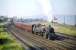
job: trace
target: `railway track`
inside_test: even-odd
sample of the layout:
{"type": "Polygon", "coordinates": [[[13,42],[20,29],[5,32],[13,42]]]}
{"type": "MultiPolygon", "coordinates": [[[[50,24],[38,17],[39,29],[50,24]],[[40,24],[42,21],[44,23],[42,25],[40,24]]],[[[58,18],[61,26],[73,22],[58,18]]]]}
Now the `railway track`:
{"type": "Polygon", "coordinates": [[[43,50],[43,49],[50,50],[75,50],[76,43],[75,42],[75,41],[69,39],[69,42],[68,39],[66,39],[62,41],[54,40],[54,41],[42,38],[42,37],[35,35],[31,33],[27,32],[24,31],[19,29],[12,26],[12,28],[11,26],[12,30],[10,29],[12,32],[20,36],[21,37],[23,37],[23,41],[24,40],[29,39],[29,41],[33,42],[31,43],[37,46],[43,50]],[[25,38],[26,38],[27,39],[25,39],[25,38]],[[70,43],[70,41],[71,41],[71,42],[70,43]],[[72,43],[73,42],[75,43],[72,43]]]}
{"type": "Polygon", "coordinates": [[[10,29],[6,30],[10,33],[12,33],[12,35],[14,35],[18,41],[20,41],[23,45],[25,49],[26,50],[41,50],[38,46],[34,46],[34,45],[27,41],[26,40],[26,39],[20,38],[23,36],[18,36],[20,35],[16,33],[19,33],[11,30],[12,29],[9,30],[10,29]]]}
{"type": "MultiPolygon", "coordinates": [[[[39,40],[37,40],[37,38],[34,38],[34,37],[29,37],[28,35],[24,36],[24,34],[21,35],[21,33],[20,32],[22,32],[19,30],[20,32],[17,31],[17,30],[14,30],[14,31],[17,31],[17,33],[20,33],[20,34],[18,34],[20,36],[21,35],[23,38],[28,38],[31,42],[33,42],[32,46],[33,44],[39,47],[39,48],[41,48],[42,50],[46,49],[47,46],[46,45],[42,44],[43,42],[38,42],[39,40]],[[30,38],[32,38],[30,39],[30,38]]],[[[15,33],[15,32],[14,32],[15,33]]],[[[25,39],[26,40],[26,39],[25,39]]]]}
{"type": "Polygon", "coordinates": [[[56,32],[57,35],[58,33],[58,35],[67,37],[67,38],[72,40],[76,40],[76,37],[69,35],[64,34],[62,33],[56,32]]]}
{"type": "MultiPolygon", "coordinates": [[[[19,38],[18,35],[14,34],[13,34],[17,41],[21,42],[21,43],[25,50],[35,50],[35,48],[29,45],[22,40],[21,39],[23,38],[19,38]]],[[[9,33],[13,33],[9,30],[7,30],[9,33]],[[11,32],[9,32],[9,31],[10,31],[11,32]]]]}

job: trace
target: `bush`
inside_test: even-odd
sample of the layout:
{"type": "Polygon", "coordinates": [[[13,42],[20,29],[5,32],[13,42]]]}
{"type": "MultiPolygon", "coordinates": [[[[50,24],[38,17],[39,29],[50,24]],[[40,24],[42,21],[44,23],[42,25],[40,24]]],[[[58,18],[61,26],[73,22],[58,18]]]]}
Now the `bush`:
{"type": "Polygon", "coordinates": [[[0,45],[2,45],[8,42],[10,40],[6,39],[0,39],[0,45]]]}

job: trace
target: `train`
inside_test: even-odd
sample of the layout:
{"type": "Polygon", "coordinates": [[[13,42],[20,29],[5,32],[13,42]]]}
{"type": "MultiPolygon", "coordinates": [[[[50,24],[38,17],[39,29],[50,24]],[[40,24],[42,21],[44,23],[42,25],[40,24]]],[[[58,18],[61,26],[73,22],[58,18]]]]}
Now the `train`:
{"type": "Polygon", "coordinates": [[[43,37],[47,39],[55,39],[55,34],[54,29],[55,28],[51,27],[51,33],[49,33],[49,28],[48,30],[49,27],[44,24],[43,24],[40,22],[33,22],[27,23],[23,22],[19,21],[21,22],[12,22],[14,26],[15,25],[17,28],[33,33],[31,34],[35,34],[43,37]],[[53,36],[52,37],[52,35],[53,35],[53,36]]]}

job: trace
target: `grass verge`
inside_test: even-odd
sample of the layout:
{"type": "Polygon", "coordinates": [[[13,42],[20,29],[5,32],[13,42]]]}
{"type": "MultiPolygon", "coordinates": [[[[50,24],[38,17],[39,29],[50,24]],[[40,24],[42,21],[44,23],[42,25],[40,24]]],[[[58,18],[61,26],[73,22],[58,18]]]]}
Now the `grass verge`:
{"type": "Polygon", "coordinates": [[[4,28],[0,26],[0,50],[24,50],[24,49],[18,41],[16,41],[16,40],[12,35],[7,33],[4,28]],[[2,43],[4,44],[1,44],[2,43]]]}
{"type": "Polygon", "coordinates": [[[58,32],[69,35],[74,36],[76,37],[76,27],[74,26],[62,25],[57,23],[53,23],[52,25],[55,29],[56,32],[58,32]]]}

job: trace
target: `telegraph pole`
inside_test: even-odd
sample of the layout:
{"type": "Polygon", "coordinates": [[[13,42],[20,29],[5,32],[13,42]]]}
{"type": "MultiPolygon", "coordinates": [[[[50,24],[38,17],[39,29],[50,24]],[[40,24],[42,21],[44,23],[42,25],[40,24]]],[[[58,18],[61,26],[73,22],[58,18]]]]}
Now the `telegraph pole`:
{"type": "Polygon", "coordinates": [[[75,28],[76,26],[76,15],[75,17],[75,28]]]}
{"type": "Polygon", "coordinates": [[[65,24],[65,15],[64,17],[64,26],[65,24]]]}

